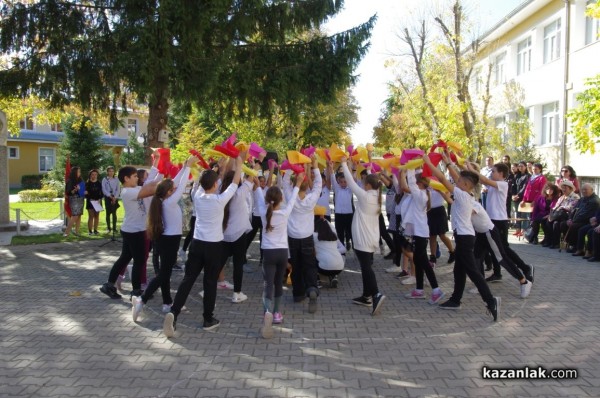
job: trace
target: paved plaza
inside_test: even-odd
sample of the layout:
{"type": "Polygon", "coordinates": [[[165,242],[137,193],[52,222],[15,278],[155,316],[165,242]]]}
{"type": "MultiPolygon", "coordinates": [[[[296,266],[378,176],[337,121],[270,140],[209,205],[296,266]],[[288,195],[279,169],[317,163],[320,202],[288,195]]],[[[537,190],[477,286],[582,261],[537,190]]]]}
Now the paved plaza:
{"type": "MultiPolygon", "coordinates": [[[[514,248],[528,262],[536,266],[535,283],[530,298],[521,300],[517,283],[504,271],[504,282],[490,285],[494,294],[503,297],[499,323],[492,322],[479,295],[466,293],[461,311],[442,311],[424,301],[403,298],[410,288],[383,271],[390,265],[378,252],[375,256],[375,269],[381,291],[387,296],[381,316],[371,317],[369,308],[353,305],[349,300],[361,293],[362,284],[358,263],[351,251],[338,289],[322,289],[317,314],[308,314],[306,303],[294,304],[289,291],[283,293],[284,322],[270,341],[260,337],[262,278],[258,268],[256,243],[251,246],[253,272],[244,274],[244,291],[250,298],[242,304],[230,303],[231,291],[218,291],[216,314],[222,325],[211,333],[202,330],[201,282],[196,284],[187,303],[188,311],[180,315],[174,339],[163,337],[160,293],[149,303],[137,324],[131,321],[131,306],[128,300],[111,300],[98,291],[121,248],[114,242],[100,248],[98,240],[89,242],[0,247],[0,357],[0,397],[14,397],[369,397],[540,396],[545,397],[600,396],[600,308],[597,297],[600,263],[591,263],[554,250],[510,241],[514,248]],[[536,367],[578,369],[577,380],[484,380],[482,366],[494,368],[536,367]]],[[[442,289],[449,295],[454,281],[444,252],[437,270],[442,289]]],[[[183,273],[174,271],[172,289],[176,289],[183,273]]],[[[231,266],[227,266],[227,277],[231,280],[231,266]]]]}

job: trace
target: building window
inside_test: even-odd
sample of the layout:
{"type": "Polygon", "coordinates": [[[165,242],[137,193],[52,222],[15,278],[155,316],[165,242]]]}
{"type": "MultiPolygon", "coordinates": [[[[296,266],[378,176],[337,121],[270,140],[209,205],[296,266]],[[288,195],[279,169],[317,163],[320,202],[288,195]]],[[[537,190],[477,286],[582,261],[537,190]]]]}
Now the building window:
{"type": "Polygon", "coordinates": [[[25,130],[33,130],[34,128],[33,118],[30,116],[26,116],[24,119],[20,120],[19,125],[20,129],[25,130]]]}
{"type": "Polygon", "coordinates": [[[508,141],[508,130],[507,128],[505,116],[499,116],[501,117],[496,117],[494,120],[495,128],[500,131],[502,139],[502,141],[505,145],[508,141]]]}
{"type": "Polygon", "coordinates": [[[55,148],[39,148],[39,172],[47,172],[53,169],[55,164],[55,148]]]}
{"type": "Polygon", "coordinates": [[[136,119],[128,119],[127,122],[127,127],[128,133],[129,135],[133,134],[136,136],[137,136],[138,130],[138,120],[136,119]]]}
{"type": "Polygon", "coordinates": [[[476,69],[475,70],[472,76],[472,82],[474,89],[475,94],[480,94],[482,90],[481,67],[480,69],[480,67],[476,69]]]}
{"type": "Polygon", "coordinates": [[[8,158],[11,159],[18,159],[20,158],[19,147],[8,147],[8,158]]]}
{"type": "Polygon", "coordinates": [[[560,57],[561,35],[561,25],[560,18],[550,24],[544,28],[544,63],[550,62],[560,57]]]}
{"type": "Polygon", "coordinates": [[[559,142],[559,123],[558,102],[553,102],[542,106],[542,118],[541,145],[548,144],[554,144],[559,142]]]}
{"type": "MultiPolygon", "coordinates": [[[[600,19],[590,17],[586,17],[585,43],[586,45],[595,42],[599,40],[600,26],[600,19]]],[[[587,7],[596,3],[596,0],[587,0],[587,7]]]]}
{"type": "Polygon", "coordinates": [[[527,72],[531,70],[531,37],[529,37],[518,44],[517,53],[517,76],[527,72]]]}
{"type": "Polygon", "coordinates": [[[62,128],[61,123],[52,123],[50,126],[51,131],[56,132],[62,132],[62,128]]]}
{"type": "Polygon", "coordinates": [[[505,68],[506,52],[505,52],[495,57],[495,71],[494,69],[495,74],[495,84],[498,85],[503,84],[506,82],[505,75],[505,68]]]}

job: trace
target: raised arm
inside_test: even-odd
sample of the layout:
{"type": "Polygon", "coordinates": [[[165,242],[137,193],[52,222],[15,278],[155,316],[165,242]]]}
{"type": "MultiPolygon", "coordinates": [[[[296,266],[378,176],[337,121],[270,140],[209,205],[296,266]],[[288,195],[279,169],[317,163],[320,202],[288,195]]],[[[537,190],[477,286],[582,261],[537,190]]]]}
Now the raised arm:
{"type": "Polygon", "coordinates": [[[342,157],[342,166],[343,172],[347,182],[348,186],[351,190],[357,197],[359,200],[363,200],[367,196],[366,191],[359,186],[354,180],[348,166],[346,157],[342,157]]]}
{"type": "MultiPolygon", "coordinates": [[[[427,154],[424,154],[423,157],[424,163],[428,165],[433,175],[447,188],[449,192],[454,192],[454,185],[448,181],[443,172],[432,164],[427,154]]],[[[458,180],[459,176],[458,172],[451,165],[452,163],[448,157],[444,152],[443,155],[443,160],[447,166],[451,176],[455,181],[458,180]]]]}
{"type": "Polygon", "coordinates": [[[498,188],[498,186],[497,182],[487,177],[471,166],[470,162],[465,162],[465,169],[476,173],[479,175],[479,179],[481,183],[488,186],[492,186],[496,188],[498,188]]]}

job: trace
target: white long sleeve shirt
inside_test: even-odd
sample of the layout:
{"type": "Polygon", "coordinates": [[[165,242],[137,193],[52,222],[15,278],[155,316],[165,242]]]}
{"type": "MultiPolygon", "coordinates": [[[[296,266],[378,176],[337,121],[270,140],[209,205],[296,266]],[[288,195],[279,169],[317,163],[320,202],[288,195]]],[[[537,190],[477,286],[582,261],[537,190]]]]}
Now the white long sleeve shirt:
{"type": "Polygon", "coordinates": [[[334,213],[339,214],[349,214],[353,213],[352,203],[353,201],[353,197],[349,182],[351,181],[355,183],[351,173],[348,177],[345,174],[345,178],[348,184],[346,188],[342,188],[338,183],[335,177],[335,174],[332,174],[331,178],[333,191],[334,191],[334,213]]]}
{"type": "Polygon", "coordinates": [[[194,205],[196,212],[196,221],[194,231],[194,239],[210,242],[219,242],[224,239],[222,223],[223,223],[224,207],[234,195],[238,188],[237,184],[230,184],[228,188],[221,194],[208,194],[200,187],[196,193],[194,200],[194,205]]]}
{"type": "Polygon", "coordinates": [[[412,199],[409,204],[408,209],[402,218],[402,226],[408,235],[421,237],[425,238],[429,238],[429,229],[427,221],[427,202],[428,200],[426,191],[419,188],[416,182],[415,174],[414,170],[408,170],[407,177],[408,186],[411,192],[410,195],[412,199]]]}
{"type": "Polygon", "coordinates": [[[171,196],[163,200],[162,205],[163,224],[164,228],[163,235],[182,235],[183,224],[183,220],[182,210],[178,203],[185,191],[188,176],[190,171],[190,167],[183,167],[173,180],[176,189],[171,196]]]}
{"type": "MultiPolygon", "coordinates": [[[[346,253],[346,248],[338,239],[334,241],[322,241],[318,239],[318,233],[314,232],[313,235],[314,244],[316,257],[319,263],[319,268],[330,271],[341,271],[344,267],[344,257],[341,255],[346,253]]],[[[329,224],[330,228],[335,232],[334,228],[329,224]]]]}
{"type": "MultiPolygon", "coordinates": [[[[295,202],[292,212],[288,220],[288,236],[295,239],[303,239],[312,236],[314,229],[314,208],[320,196],[322,185],[322,179],[318,169],[313,169],[313,188],[307,191],[305,197],[302,199],[298,197],[295,202]]],[[[288,203],[293,191],[288,173],[284,178],[284,194],[288,203]]]]}
{"type": "Polygon", "coordinates": [[[475,236],[475,231],[471,219],[475,201],[471,195],[457,187],[454,187],[453,193],[454,201],[451,207],[451,221],[453,229],[456,231],[457,235],[468,235],[475,236]]]}
{"type": "Polygon", "coordinates": [[[120,183],[117,177],[110,178],[106,177],[102,181],[102,192],[105,197],[109,197],[113,196],[118,199],[120,195],[120,183]]]}
{"type": "Polygon", "coordinates": [[[259,210],[263,226],[263,231],[261,247],[263,249],[289,249],[288,244],[288,234],[287,230],[288,224],[288,219],[291,213],[299,191],[299,188],[295,187],[289,200],[286,206],[274,211],[271,218],[271,226],[274,228],[270,231],[267,230],[267,222],[266,217],[267,207],[265,204],[265,195],[260,187],[254,191],[254,199],[258,202],[259,210]]]}
{"type": "Polygon", "coordinates": [[[352,223],[352,238],[355,249],[366,252],[372,253],[378,250],[379,246],[378,242],[379,238],[379,222],[378,220],[381,206],[379,200],[379,190],[373,190],[366,191],[359,187],[352,177],[352,175],[348,168],[347,164],[344,162],[342,166],[348,185],[352,192],[357,198],[357,203],[352,223]]]}
{"type": "Polygon", "coordinates": [[[252,196],[253,184],[251,181],[245,180],[238,188],[229,205],[229,216],[227,226],[224,232],[224,240],[227,242],[235,242],[244,234],[252,229],[250,221],[250,210],[248,206],[248,198],[252,196]]]}

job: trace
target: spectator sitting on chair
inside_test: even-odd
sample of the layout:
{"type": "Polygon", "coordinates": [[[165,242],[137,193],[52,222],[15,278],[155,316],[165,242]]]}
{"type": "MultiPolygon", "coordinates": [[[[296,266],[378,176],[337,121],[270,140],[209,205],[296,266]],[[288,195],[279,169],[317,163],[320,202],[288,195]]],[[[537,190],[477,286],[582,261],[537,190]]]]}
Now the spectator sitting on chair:
{"type": "MultiPolygon", "coordinates": [[[[538,237],[540,226],[547,222],[550,211],[555,205],[561,193],[560,189],[555,184],[547,183],[545,190],[544,195],[537,198],[533,205],[533,210],[531,216],[531,223],[532,233],[527,238],[529,243],[538,244],[538,237]]],[[[540,244],[544,245],[548,240],[548,237],[546,235],[540,244]]]]}
{"type": "Polygon", "coordinates": [[[594,257],[594,242],[594,237],[596,228],[600,232],[599,222],[600,220],[600,208],[596,212],[595,216],[591,218],[589,224],[585,225],[579,229],[578,234],[576,251],[572,256],[584,256],[581,258],[588,260],[594,257]],[[586,241],[586,235],[587,237],[587,244],[586,241]],[[585,251],[583,250],[585,247],[585,251]]]}
{"type": "MultiPolygon", "coordinates": [[[[565,240],[568,245],[567,253],[575,253],[575,247],[579,229],[587,224],[592,217],[593,217],[600,206],[600,199],[594,192],[592,185],[586,182],[581,188],[582,196],[569,216],[568,220],[561,222],[560,228],[562,232],[566,233],[565,240]]],[[[563,187],[566,182],[568,181],[563,181],[563,187]]]]}
{"type": "Polygon", "coordinates": [[[573,210],[579,199],[579,195],[574,193],[574,185],[569,181],[563,181],[563,182],[560,188],[563,194],[557,201],[554,207],[551,209],[549,218],[542,224],[545,236],[543,246],[553,249],[559,248],[560,238],[561,234],[560,227],[560,223],[566,219],[555,218],[555,214],[560,214],[560,209],[564,210],[564,214],[568,217],[568,214],[573,210]]]}

